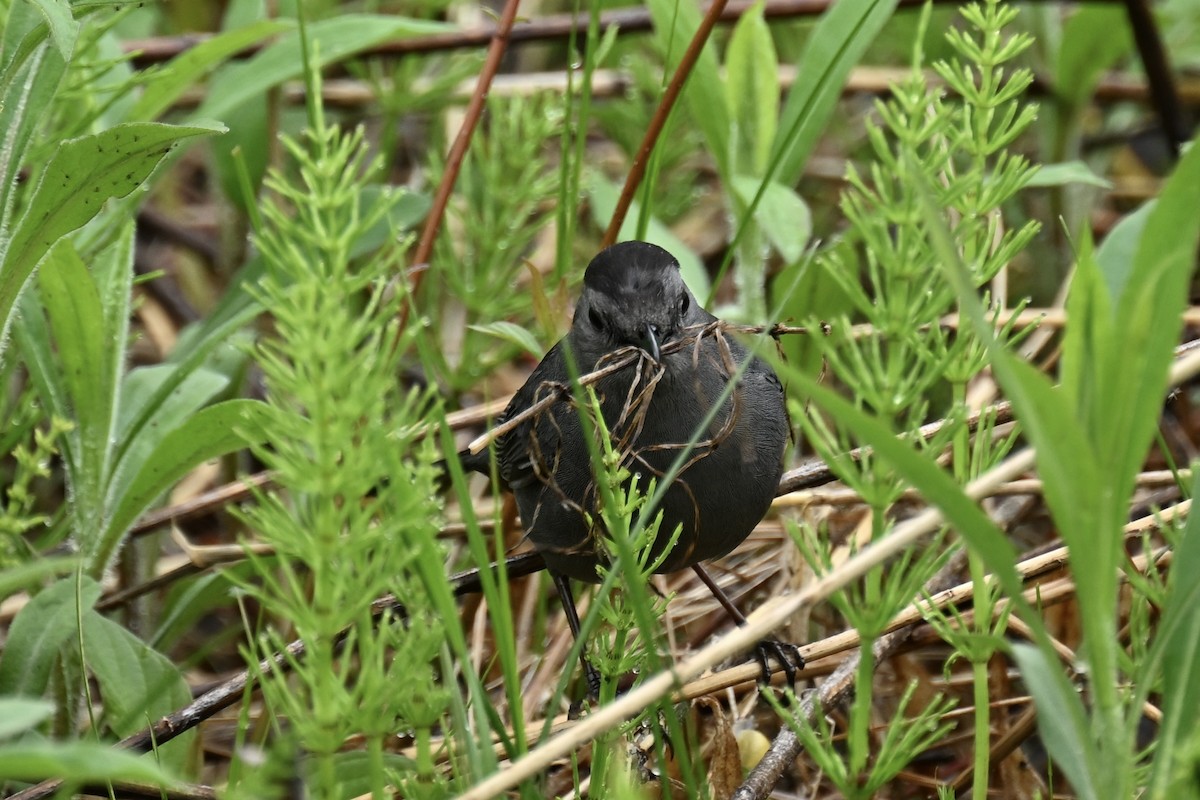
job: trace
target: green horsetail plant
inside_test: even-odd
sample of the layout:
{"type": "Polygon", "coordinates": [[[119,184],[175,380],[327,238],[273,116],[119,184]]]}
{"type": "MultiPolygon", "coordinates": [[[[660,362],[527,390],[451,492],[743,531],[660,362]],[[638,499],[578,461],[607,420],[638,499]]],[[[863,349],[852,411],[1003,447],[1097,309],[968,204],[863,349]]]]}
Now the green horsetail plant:
{"type": "MultiPolygon", "coordinates": [[[[931,456],[951,447],[953,476],[962,485],[991,467],[1008,452],[1012,439],[992,441],[993,417],[985,415],[973,442],[967,424],[966,388],[987,366],[987,346],[968,325],[952,333],[941,325],[942,317],[955,311],[956,293],[939,268],[941,256],[923,212],[921,186],[937,186],[937,200],[950,220],[953,240],[968,267],[972,289],[981,291],[1038,232],[1035,222],[1008,230],[1001,209],[1030,178],[1035,168],[1008,149],[1033,120],[1036,112],[1019,101],[1032,79],[1030,71],[1008,66],[1030,44],[1029,36],[1004,34],[1016,12],[992,0],[962,10],[968,27],[946,34],[957,57],[934,67],[959,97],[953,102],[928,84],[920,69],[924,55],[918,47],[909,77],[892,88],[892,98],[875,104],[880,123],[867,126],[873,162],[863,170],[851,166],[841,206],[851,226],[849,235],[817,260],[852,304],[856,317],[845,316],[817,343],[832,375],[849,386],[856,406],[902,431],[914,431],[933,414],[946,422],[929,441],[910,435],[913,445],[931,456]],[[867,322],[872,330],[867,336],[854,335],[852,322],[867,322]],[[949,404],[934,405],[949,386],[949,404]]],[[[894,616],[917,595],[950,550],[937,542],[868,573],[861,585],[838,594],[833,601],[863,637],[845,758],[835,750],[822,754],[828,773],[847,796],[863,796],[862,775],[872,787],[890,778],[883,765],[900,770],[906,761],[890,748],[904,749],[911,760],[930,739],[925,735],[884,737],[881,753],[868,752],[873,679],[872,646],[894,616]]],[[[860,494],[868,507],[871,542],[886,537],[897,519],[894,505],[908,484],[895,466],[874,456],[855,462],[844,455],[856,443],[850,429],[838,420],[797,409],[808,438],[844,482],[860,494]]],[[[986,792],[988,769],[987,665],[999,643],[1005,620],[993,621],[994,589],[985,588],[983,563],[972,554],[969,567],[978,587],[972,624],[935,616],[937,630],[973,665],[975,683],[976,793],[986,792]]],[[[799,532],[797,541],[818,573],[832,568],[830,546],[810,525],[799,532]]],[[[929,718],[946,710],[938,706],[894,725],[930,734],[929,718]]],[[[1009,348],[1019,336],[1009,325],[1000,327],[1000,341],[1009,348]]],[[[803,734],[817,744],[828,739],[803,734]]]]}
{"type": "MultiPolygon", "coordinates": [[[[278,753],[299,753],[303,783],[317,796],[331,797],[368,791],[381,798],[388,783],[403,786],[405,796],[440,798],[450,792],[446,777],[434,768],[427,742],[450,711],[450,691],[442,687],[439,661],[449,634],[420,575],[445,571],[436,537],[441,516],[435,485],[433,438],[423,424],[434,409],[430,393],[399,384],[400,361],[411,341],[411,329],[395,337],[400,296],[389,283],[403,248],[395,241],[359,262],[352,257],[358,240],[386,215],[400,194],[383,192],[375,203],[364,202],[362,188],[378,166],[368,160],[362,130],[346,134],[326,122],[320,106],[313,105],[305,138],[283,140],[299,178],[272,173],[265,184],[275,197],[264,205],[255,238],[268,270],[255,291],[262,305],[272,313],[275,334],[255,349],[265,380],[268,407],[259,415],[266,442],[255,451],[276,476],[276,488],[243,513],[258,541],[271,547],[272,557],[247,550],[257,576],[243,585],[248,594],[261,602],[269,619],[287,626],[305,645],[305,655],[291,662],[291,672],[259,674],[265,699],[282,741],[278,753]],[[385,752],[385,741],[400,731],[411,731],[419,746],[416,763],[385,752]],[[372,600],[390,593],[404,601],[404,610],[373,615],[372,600]],[[367,754],[341,752],[349,736],[363,736],[367,754]]],[[[251,665],[284,648],[294,634],[271,623],[245,655],[251,665]]]]}

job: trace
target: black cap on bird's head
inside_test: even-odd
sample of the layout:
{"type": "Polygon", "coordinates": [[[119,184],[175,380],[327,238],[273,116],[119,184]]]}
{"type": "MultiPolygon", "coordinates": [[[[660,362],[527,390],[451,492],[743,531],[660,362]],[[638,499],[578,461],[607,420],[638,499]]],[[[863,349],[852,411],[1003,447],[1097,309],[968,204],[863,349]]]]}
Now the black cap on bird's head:
{"type": "Polygon", "coordinates": [[[660,346],[676,334],[695,305],[695,301],[682,279],[678,261],[666,250],[647,242],[631,241],[612,245],[596,256],[588,266],[584,278],[584,289],[576,308],[571,337],[578,344],[592,344],[591,349],[606,351],[625,345],[641,346],[657,362],[660,358],[660,346]]]}

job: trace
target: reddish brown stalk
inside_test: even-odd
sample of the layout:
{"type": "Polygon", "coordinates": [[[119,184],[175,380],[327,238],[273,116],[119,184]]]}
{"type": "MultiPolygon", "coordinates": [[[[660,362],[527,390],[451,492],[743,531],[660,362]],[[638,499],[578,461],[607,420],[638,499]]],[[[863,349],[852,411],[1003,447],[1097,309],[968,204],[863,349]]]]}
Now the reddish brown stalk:
{"type": "Polygon", "coordinates": [[[602,241],[602,246],[607,247],[615,242],[635,194],[643,178],[651,154],[679,95],[726,5],[726,0],[715,0],[709,7],[662,97],[631,166],[612,218],[602,241]]]}
{"type": "Polygon", "coordinates": [[[471,140],[480,118],[494,77],[507,48],[519,5],[519,0],[506,0],[505,7],[494,34],[475,90],[468,104],[463,122],[448,155],[445,170],[412,259],[414,267],[407,298],[401,307],[396,338],[396,344],[406,327],[413,300],[419,289],[452,191],[471,140]]]}

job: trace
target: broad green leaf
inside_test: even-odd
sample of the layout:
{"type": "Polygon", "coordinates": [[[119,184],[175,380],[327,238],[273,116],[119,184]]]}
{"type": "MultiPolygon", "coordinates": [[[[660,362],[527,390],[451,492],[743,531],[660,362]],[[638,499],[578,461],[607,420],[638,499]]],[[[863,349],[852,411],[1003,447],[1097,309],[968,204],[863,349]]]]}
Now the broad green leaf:
{"type": "Polygon", "coordinates": [[[1090,98],[1102,74],[1131,49],[1132,40],[1125,8],[1119,4],[1083,4],[1076,8],[1063,27],[1055,74],[1055,96],[1066,104],[1077,105],[1090,98]]]}
{"type": "MultiPolygon", "coordinates": [[[[755,211],[754,218],[772,245],[788,264],[796,263],[803,255],[812,233],[812,222],[810,210],[802,198],[790,188],[773,181],[768,184],[755,211]]],[[[763,182],[756,178],[742,175],[733,177],[733,187],[743,204],[749,205],[763,182]]]]}
{"type": "MultiPolygon", "coordinates": [[[[1024,430],[1037,452],[1038,473],[1043,482],[1045,495],[1060,533],[1069,546],[1069,556],[1084,611],[1085,629],[1089,642],[1100,638],[1101,618],[1111,611],[1117,580],[1116,545],[1120,535],[1120,520],[1113,517],[1111,499],[1106,496],[1109,476],[1100,470],[1102,459],[1097,456],[1077,411],[1067,400],[1067,392],[1053,387],[1046,376],[1027,363],[1005,352],[998,351],[994,354],[994,368],[1024,430]]],[[[1112,643],[1110,630],[1106,638],[1092,645],[1094,649],[1104,649],[1112,643]]]]}
{"type": "Polygon", "coordinates": [[[832,113],[850,72],[895,10],[898,0],[864,0],[860,2],[835,2],[830,5],[809,37],[797,68],[798,79],[785,100],[772,152],[772,163],[779,162],[770,177],[781,184],[793,185],[798,182],[811,151],[832,113]]]}
{"type": "MultiPolygon", "coordinates": [[[[14,193],[20,184],[18,177],[25,161],[29,142],[43,115],[53,105],[53,99],[66,68],[65,60],[47,41],[30,42],[31,52],[5,55],[5,70],[0,75],[0,226],[11,230],[14,193]]],[[[17,2],[10,7],[8,24],[11,28],[4,33],[6,41],[13,25],[22,26],[16,18],[24,16],[30,18],[38,16],[28,4],[17,2]]],[[[0,353],[3,353],[4,315],[0,314],[0,353]]]]}
{"type": "Polygon", "coordinates": [[[779,85],[776,53],[770,31],[764,19],[762,2],[758,2],[741,17],[734,29],[727,51],[725,88],[727,104],[731,114],[731,127],[729,164],[736,181],[739,174],[760,175],[765,173],[779,118],[779,85]]]}
{"type": "Polygon", "coordinates": [[[230,30],[250,24],[267,16],[268,12],[266,5],[266,0],[231,0],[226,5],[221,27],[225,30],[230,30]]]}
{"type": "MultiPolygon", "coordinates": [[[[229,111],[288,80],[299,78],[304,70],[298,33],[293,31],[284,35],[250,59],[224,68],[212,83],[205,100],[192,119],[223,119],[229,111]]],[[[446,32],[454,29],[446,24],[385,15],[365,14],[342,14],[336,17],[308,24],[307,31],[310,41],[318,45],[310,51],[314,69],[338,62],[382,42],[419,35],[446,32]]]]}
{"type": "Polygon", "coordinates": [[[0,341],[7,329],[12,308],[18,294],[37,265],[58,240],[91,220],[109,198],[125,197],[139,187],[176,143],[185,139],[220,132],[221,128],[213,125],[171,126],[154,123],[131,123],[63,142],[52,157],[21,218],[12,229],[12,237],[0,260],[0,341]]]}
{"type": "MultiPolygon", "coordinates": [[[[731,167],[728,162],[729,134],[733,122],[726,98],[714,45],[711,40],[706,43],[693,67],[683,91],[683,99],[692,118],[705,137],[709,152],[716,162],[718,173],[724,178],[731,174],[731,167]]],[[[676,0],[651,0],[647,3],[654,25],[655,42],[664,56],[668,74],[673,74],[700,25],[702,15],[698,4],[676,0]]],[[[693,288],[694,294],[701,295],[699,291],[693,288]]]]}
{"type": "Polygon", "coordinates": [[[1151,210],[1158,201],[1154,199],[1145,203],[1135,211],[1122,217],[1104,239],[1096,253],[1096,260],[1107,287],[1111,305],[1115,306],[1117,298],[1121,297],[1128,281],[1133,272],[1136,253],[1151,210]]]}
{"type": "MultiPolygon", "coordinates": [[[[121,224],[114,243],[93,255],[90,271],[75,252],[72,241],[61,241],[53,248],[39,274],[38,294],[28,293],[28,300],[39,299],[46,309],[59,359],[31,366],[39,390],[70,399],[69,418],[76,426],[64,439],[63,448],[69,486],[72,529],[81,552],[91,557],[108,508],[104,498],[113,463],[111,452],[117,443],[112,424],[118,401],[118,382],[125,365],[132,272],[133,224],[121,224]]],[[[89,561],[84,566],[94,577],[100,574],[89,561]]]]}
{"type": "Polygon", "coordinates": [[[0,655],[0,695],[18,695],[28,697],[40,697],[46,688],[61,646],[78,633],[78,620],[77,589],[84,611],[91,609],[101,593],[99,584],[85,576],[74,575],[61,580],[39,593],[18,613],[10,626],[4,649],[0,655]]]}
{"type": "Polygon", "coordinates": [[[1052,662],[1042,650],[1025,644],[1013,644],[1012,650],[1026,684],[1033,696],[1038,712],[1038,727],[1047,750],[1057,766],[1065,773],[1077,795],[1084,800],[1102,800],[1109,796],[1097,782],[1105,771],[1101,768],[1102,757],[1096,746],[1087,714],[1078,695],[1063,673],[1063,667],[1057,661],[1052,662]]]}
{"type": "Polygon", "coordinates": [[[371,185],[361,188],[361,200],[363,209],[375,208],[379,204],[387,204],[387,213],[373,224],[351,247],[350,258],[358,258],[376,251],[385,245],[395,241],[398,233],[413,229],[427,215],[432,203],[430,195],[389,186],[371,185]]]}
{"type": "Polygon", "coordinates": [[[223,402],[200,410],[162,438],[153,452],[148,455],[128,486],[113,488],[114,511],[104,533],[102,545],[103,564],[110,561],[124,535],[136,518],[167,490],[193,469],[206,461],[240,449],[249,443],[244,432],[256,430],[251,414],[263,404],[256,401],[242,399],[223,402]]]}
{"type": "Polygon", "coordinates": [[[69,60],[72,55],[79,25],[74,19],[70,3],[66,0],[29,0],[37,8],[45,20],[48,26],[52,40],[64,60],[69,60]]]}
{"type": "Polygon", "coordinates": [[[1113,331],[1110,297],[1092,247],[1090,232],[1085,232],[1081,240],[1066,306],[1069,323],[1068,334],[1064,337],[1062,364],[1060,375],[1063,391],[1071,407],[1081,410],[1080,421],[1089,431],[1096,421],[1084,409],[1095,408],[1095,394],[1103,389],[1098,374],[1106,369],[1107,355],[1111,350],[1113,331]]]}
{"type": "Polygon", "coordinates": [[[150,121],[158,117],[172,105],[183,93],[211,71],[238,53],[273,35],[294,28],[293,20],[261,19],[246,25],[225,31],[187,50],[151,74],[148,82],[130,114],[130,120],[150,121]]]}
{"type": "Polygon", "coordinates": [[[142,756],[92,742],[75,741],[71,742],[33,742],[0,746],[0,780],[15,780],[30,782],[59,778],[78,783],[110,781],[143,782],[158,785],[171,785],[175,780],[148,756],[142,756]]]}
{"type": "Polygon", "coordinates": [[[48,33],[44,19],[33,3],[19,2],[5,3],[7,15],[0,30],[0,61],[8,78],[14,68],[19,68],[22,58],[28,56],[33,47],[28,44],[31,40],[37,44],[47,41],[48,33]]]}
{"type": "MultiPolygon", "coordinates": [[[[1036,451],[1038,467],[1047,500],[1060,533],[1070,548],[1070,559],[1082,615],[1086,652],[1096,696],[1095,735],[1100,750],[1117,753],[1124,739],[1115,687],[1117,680],[1117,642],[1114,635],[1117,581],[1117,567],[1126,497],[1112,491],[1113,476],[1106,470],[1108,454],[1097,451],[1101,444],[1088,434],[1094,429],[1069,400],[1079,395],[1069,390],[1055,391],[1047,377],[1000,346],[932,194],[921,190],[922,215],[930,231],[936,253],[954,287],[960,306],[978,335],[987,345],[994,371],[1016,410],[1016,415],[1036,451]]],[[[1093,781],[1120,781],[1122,766],[1111,758],[1097,758],[1096,763],[1105,773],[1092,772],[1093,781]]],[[[1046,654],[1054,654],[1047,640],[1038,641],[1046,654]]]]}
{"type": "Polygon", "coordinates": [[[1056,391],[1046,376],[999,345],[979,297],[932,194],[918,186],[922,214],[938,257],[956,292],[960,308],[982,341],[986,343],[994,370],[1036,452],[1039,473],[1043,481],[1045,497],[1064,540],[1069,544],[1073,573],[1078,583],[1086,637],[1092,648],[1096,669],[1103,675],[1115,667],[1112,632],[1106,629],[1110,622],[1116,582],[1116,541],[1120,536],[1120,520],[1111,514],[1119,505],[1105,488],[1110,477],[1102,470],[1103,459],[1088,435],[1087,423],[1069,401],[1074,395],[1070,390],[1056,391]]]}
{"type": "Polygon", "coordinates": [[[1111,182],[1096,173],[1083,161],[1074,160],[1060,163],[1038,165],[1025,183],[1025,187],[1047,187],[1062,186],[1070,184],[1084,184],[1106,189],[1111,188],[1111,182]]]}
{"type": "MultiPolygon", "coordinates": [[[[13,328],[13,337],[19,348],[21,361],[28,371],[30,380],[47,412],[63,419],[71,419],[70,404],[61,381],[61,371],[55,356],[51,334],[36,285],[31,285],[18,297],[19,308],[13,328]]],[[[63,441],[64,455],[68,460],[73,456],[70,450],[70,436],[63,441]]]]}
{"type": "MultiPolygon", "coordinates": [[[[652,216],[649,223],[646,240],[667,250],[679,261],[683,280],[697,297],[704,298],[709,294],[710,281],[708,274],[699,258],[662,223],[652,216]]],[[[598,176],[593,176],[588,182],[587,191],[590,198],[590,206],[595,222],[603,228],[614,212],[620,190],[612,183],[598,176]]],[[[632,204],[616,240],[623,241],[634,238],[640,207],[636,200],[632,204]]]]}
{"type": "Polygon", "coordinates": [[[169,363],[136,368],[125,376],[120,390],[123,398],[116,429],[119,438],[125,440],[131,435],[133,422],[142,415],[148,413],[155,418],[156,426],[165,433],[227,386],[229,382],[228,376],[203,368],[192,370],[182,381],[172,381],[174,388],[160,399],[155,409],[147,409],[148,403],[164,383],[174,377],[173,372],[179,367],[169,363]]]}
{"type": "Polygon", "coordinates": [[[227,376],[202,368],[193,371],[179,382],[174,390],[162,396],[157,408],[146,408],[147,401],[160,398],[158,390],[165,382],[174,378],[173,372],[180,368],[174,365],[165,364],[135,369],[126,376],[121,389],[122,405],[117,427],[117,439],[123,444],[111,481],[113,491],[119,492],[168,433],[177,427],[229,384],[227,376]],[[145,423],[135,431],[131,429],[133,421],[144,417],[145,423]]]}
{"type": "MultiPolygon", "coordinates": [[[[1192,146],[1182,157],[1150,212],[1135,255],[1133,273],[1121,292],[1114,296],[1115,323],[1119,328],[1103,394],[1098,399],[1105,413],[1096,420],[1104,437],[1096,442],[1098,451],[1109,457],[1113,472],[1109,476],[1116,494],[1125,499],[1133,489],[1134,477],[1142,463],[1156,427],[1174,351],[1182,326],[1181,315],[1187,304],[1187,290],[1195,267],[1200,225],[1200,147],[1192,146]]],[[[1114,511],[1124,517],[1124,507],[1114,511]]]]}
{"type": "MultiPolygon", "coordinates": [[[[33,729],[52,714],[54,710],[54,704],[47,700],[38,698],[16,697],[0,697],[0,739],[10,738],[17,734],[33,729]]],[[[4,745],[0,745],[1,751],[4,745]]]]}
{"type": "Polygon", "coordinates": [[[260,257],[253,257],[233,278],[215,309],[203,320],[185,329],[166,362],[175,366],[152,390],[152,394],[139,405],[139,410],[131,421],[123,425],[125,435],[118,447],[117,462],[122,462],[128,443],[141,439],[141,431],[150,423],[154,414],[192,373],[209,361],[215,349],[230,340],[239,329],[246,325],[263,309],[246,287],[256,283],[263,273],[263,263],[260,257]]]}
{"type": "Polygon", "coordinates": [[[521,326],[505,321],[497,321],[492,323],[483,325],[469,325],[471,329],[494,336],[517,345],[527,352],[539,358],[543,355],[543,349],[532,333],[521,326]]]}
{"type": "MultiPolygon", "coordinates": [[[[1146,797],[1164,800],[1180,796],[1173,791],[1173,783],[1180,771],[1193,769],[1192,754],[1183,746],[1195,733],[1195,722],[1200,716],[1200,682],[1195,679],[1200,673],[1200,614],[1195,613],[1200,606],[1200,582],[1194,578],[1200,574],[1200,514],[1191,514],[1175,551],[1169,577],[1166,607],[1156,632],[1155,654],[1161,653],[1163,671],[1160,704],[1164,717],[1158,728],[1153,768],[1146,797]]],[[[1195,469],[1191,497],[1200,497],[1200,469],[1195,469]]],[[[1155,676],[1151,674],[1142,679],[1153,680],[1155,676]]]]}
{"type": "Polygon", "coordinates": [[[123,351],[125,341],[111,341],[106,335],[103,311],[99,294],[90,274],[69,240],[60,240],[47,257],[39,274],[39,293],[49,318],[61,366],[56,378],[65,388],[65,395],[69,398],[76,426],[73,436],[82,443],[83,452],[76,455],[74,469],[81,471],[90,470],[98,480],[104,469],[104,450],[109,446],[110,432],[108,427],[112,417],[115,395],[109,372],[105,367],[113,350],[123,351]]]}
{"type": "MultiPolygon", "coordinates": [[[[189,703],[192,699],[190,691],[178,669],[172,662],[122,626],[92,610],[83,619],[83,643],[86,665],[96,678],[99,687],[107,724],[118,736],[125,737],[145,727],[148,721],[156,720],[189,703]]],[[[176,746],[174,740],[158,750],[160,762],[168,752],[172,754],[169,764],[174,770],[183,771],[188,741],[176,746]]]]}
{"type": "Polygon", "coordinates": [[[45,578],[67,574],[78,567],[80,562],[78,558],[73,556],[58,556],[54,557],[44,557],[26,564],[10,567],[0,572],[0,602],[19,591],[41,583],[45,578]]]}
{"type": "Polygon", "coordinates": [[[272,126],[276,124],[270,104],[265,94],[250,99],[225,111],[221,120],[230,128],[227,134],[211,143],[212,170],[224,196],[243,211],[247,211],[246,204],[258,202],[258,193],[269,165],[273,137],[272,126]],[[242,179],[243,172],[250,186],[249,193],[243,188],[242,179]]]}

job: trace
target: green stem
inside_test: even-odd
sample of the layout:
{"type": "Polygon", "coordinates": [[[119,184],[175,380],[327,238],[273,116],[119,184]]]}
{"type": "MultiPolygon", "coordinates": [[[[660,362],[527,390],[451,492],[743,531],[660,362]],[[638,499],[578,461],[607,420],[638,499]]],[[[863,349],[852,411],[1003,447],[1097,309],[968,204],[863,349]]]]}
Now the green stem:
{"type": "Polygon", "coordinates": [[[378,735],[371,735],[367,739],[370,778],[372,790],[372,797],[381,800],[386,797],[386,786],[382,742],[382,738],[378,735]]]}
{"type": "Polygon", "coordinates": [[[870,714],[873,692],[874,662],[873,647],[876,639],[860,631],[861,640],[859,661],[856,672],[854,702],[850,704],[849,758],[850,778],[855,782],[865,772],[869,753],[869,738],[870,714]]]}
{"type": "Polygon", "coordinates": [[[989,781],[990,765],[990,705],[988,675],[988,661],[973,661],[974,695],[975,710],[974,719],[974,769],[972,787],[972,798],[986,798],[989,781]]]}

